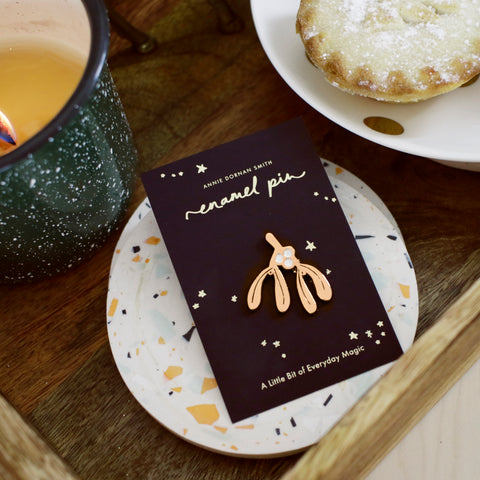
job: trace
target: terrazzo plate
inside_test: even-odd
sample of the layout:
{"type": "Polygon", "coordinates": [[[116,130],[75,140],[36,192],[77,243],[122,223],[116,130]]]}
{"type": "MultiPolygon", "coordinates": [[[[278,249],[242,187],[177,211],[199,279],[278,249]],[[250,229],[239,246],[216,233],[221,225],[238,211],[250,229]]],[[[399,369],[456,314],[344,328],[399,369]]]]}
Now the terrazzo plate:
{"type": "Polygon", "coordinates": [[[332,86],[324,80],[323,74],[308,61],[303,44],[295,29],[296,17],[300,0],[251,0],[251,8],[256,30],[261,43],[272,64],[290,87],[311,106],[334,122],[355,133],[374,142],[400,151],[425,157],[450,166],[476,171],[480,170],[480,81],[446,94],[418,103],[405,105],[384,103],[374,100],[346,93],[332,86]],[[370,117],[382,117],[398,122],[404,129],[403,134],[395,135],[381,133],[368,127],[363,121],[370,117]]]}
{"type": "MultiPolygon", "coordinates": [[[[227,412],[150,206],[147,198],[138,208],[125,227],[112,259],[107,304],[107,327],[112,353],[123,380],[137,401],[162,425],[185,440],[209,450],[233,456],[265,458],[286,455],[300,451],[317,442],[390,367],[385,365],[234,424],[230,422],[227,412]],[[211,415],[213,409],[219,416],[211,415]]],[[[413,341],[418,321],[418,297],[415,273],[400,233],[390,213],[375,193],[350,173],[332,163],[325,163],[327,172],[403,349],[408,349],[413,341]]]]}

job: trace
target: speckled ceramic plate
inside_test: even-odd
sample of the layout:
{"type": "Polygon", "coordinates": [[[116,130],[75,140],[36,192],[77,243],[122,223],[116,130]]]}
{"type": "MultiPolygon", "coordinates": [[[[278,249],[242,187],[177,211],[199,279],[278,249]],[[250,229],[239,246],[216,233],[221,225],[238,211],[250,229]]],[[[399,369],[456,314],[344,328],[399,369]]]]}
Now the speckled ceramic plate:
{"type": "Polygon", "coordinates": [[[430,158],[450,166],[480,171],[480,126],[478,113],[480,109],[480,80],[472,85],[426,101],[413,104],[396,105],[348,94],[328,84],[322,77],[322,73],[307,60],[304,47],[300,38],[296,33],[295,23],[300,0],[251,0],[251,9],[258,36],[266,53],[273,65],[289,86],[302,98],[314,108],[327,117],[345,128],[367,139],[400,151],[430,158]],[[390,135],[371,129],[364,123],[364,119],[369,117],[381,117],[396,121],[402,125],[404,132],[399,135],[390,135]]]}
{"type": "MultiPolygon", "coordinates": [[[[216,452],[245,457],[268,457],[290,454],[306,448],[319,440],[388,369],[386,365],[239,422],[231,423],[196,329],[192,329],[193,321],[151,209],[146,199],[130,219],[119,241],[113,257],[107,302],[107,327],[112,352],[121,376],[133,395],[146,410],[165,427],[187,441],[216,452]],[[213,404],[220,414],[219,418],[209,416],[213,404]]],[[[413,343],[418,317],[418,298],[415,274],[399,231],[386,207],[376,195],[358,179],[336,165],[327,164],[327,172],[365,260],[403,349],[407,349],[413,343]]]]}

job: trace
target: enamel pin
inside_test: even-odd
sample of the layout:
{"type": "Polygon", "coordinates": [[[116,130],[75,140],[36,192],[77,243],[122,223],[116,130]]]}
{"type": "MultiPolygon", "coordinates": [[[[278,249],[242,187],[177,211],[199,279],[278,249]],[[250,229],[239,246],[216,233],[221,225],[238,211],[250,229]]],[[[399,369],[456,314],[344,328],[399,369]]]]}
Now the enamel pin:
{"type": "Polygon", "coordinates": [[[332,290],[328,281],[320,271],[311,265],[300,263],[299,259],[295,256],[295,249],[291,246],[282,246],[273,234],[269,232],[265,237],[266,241],[274,248],[268,267],[261,271],[251,285],[248,292],[247,301],[248,307],[252,310],[256,309],[260,304],[261,300],[261,293],[263,282],[268,275],[273,275],[275,282],[275,298],[277,309],[283,313],[289,308],[290,302],[290,294],[284,277],[279,267],[288,270],[296,269],[296,284],[298,293],[303,306],[308,313],[313,314],[317,308],[317,304],[314,297],[305,281],[304,276],[308,275],[313,282],[317,296],[322,300],[327,301],[332,298],[332,290]]]}

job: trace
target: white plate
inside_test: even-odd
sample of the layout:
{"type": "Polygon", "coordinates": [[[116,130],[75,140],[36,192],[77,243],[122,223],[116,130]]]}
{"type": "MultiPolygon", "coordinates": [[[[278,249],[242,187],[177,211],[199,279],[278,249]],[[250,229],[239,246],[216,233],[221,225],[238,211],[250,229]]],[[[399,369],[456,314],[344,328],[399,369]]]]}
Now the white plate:
{"type": "MultiPolygon", "coordinates": [[[[213,375],[191,316],[150,206],[146,199],[130,219],[119,241],[113,256],[107,302],[107,327],[112,352],[120,374],[133,395],[146,410],[164,426],[187,441],[216,452],[243,457],[269,457],[290,454],[306,448],[318,441],[390,366],[386,365],[330,387],[318,391],[235,424],[231,424],[219,390],[214,384],[213,375]],[[212,407],[219,413],[218,419],[211,415],[212,407]]],[[[363,237],[358,244],[403,349],[407,349],[413,343],[418,317],[418,296],[415,275],[401,236],[390,214],[381,200],[356,177],[335,165],[328,164],[327,172],[354,234],[363,237]]]]}
{"type": "Polygon", "coordinates": [[[258,36],[263,47],[272,64],[290,87],[302,98],[320,113],[347,129],[365,138],[388,147],[408,153],[426,157],[454,167],[480,171],[480,81],[468,86],[423,102],[405,105],[390,104],[346,93],[332,86],[323,78],[323,74],[308,61],[300,38],[294,28],[300,0],[251,0],[251,9],[258,36]],[[369,116],[379,116],[398,121],[405,129],[403,134],[394,136],[377,132],[366,126],[362,121],[369,116]]]}

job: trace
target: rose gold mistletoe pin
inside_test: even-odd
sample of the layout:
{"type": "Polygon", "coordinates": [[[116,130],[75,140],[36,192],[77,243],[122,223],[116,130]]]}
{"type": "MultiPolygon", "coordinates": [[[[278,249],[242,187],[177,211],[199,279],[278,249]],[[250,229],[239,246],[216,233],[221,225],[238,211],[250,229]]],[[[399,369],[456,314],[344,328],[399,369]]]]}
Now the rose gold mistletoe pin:
{"type": "Polygon", "coordinates": [[[296,269],[296,284],[299,296],[303,306],[307,312],[311,314],[315,312],[317,308],[317,304],[314,297],[305,281],[304,276],[308,275],[313,282],[317,296],[322,300],[327,301],[331,299],[332,295],[332,290],[328,281],[320,271],[311,265],[300,263],[299,259],[295,256],[295,249],[291,246],[282,246],[272,233],[267,233],[265,237],[267,241],[274,249],[268,267],[263,270],[255,279],[249,289],[247,299],[248,307],[252,310],[256,309],[260,304],[261,300],[261,292],[263,282],[268,275],[273,275],[275,282],[275,298],[277,309],[281,312],[285,312],[288,308],[290,304],[290,294],[284,277],[279,267],[288,270],[296,269]]]}

